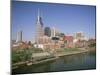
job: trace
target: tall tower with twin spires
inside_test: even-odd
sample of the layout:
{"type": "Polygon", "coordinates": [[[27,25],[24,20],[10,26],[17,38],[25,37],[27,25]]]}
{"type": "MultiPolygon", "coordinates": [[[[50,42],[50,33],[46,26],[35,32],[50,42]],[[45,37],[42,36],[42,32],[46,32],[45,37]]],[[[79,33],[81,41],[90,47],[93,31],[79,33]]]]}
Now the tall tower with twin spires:
{"type": "Polygon", "coordinates": [[[44,33],[43,25],[42,18],[40,15],[40,10],[38,8],[38,12],[36,24],[36,33],[35,37],[36,41],[34,41],[38,44],[40,39],[38,38],[43,37],[44,33]]]}

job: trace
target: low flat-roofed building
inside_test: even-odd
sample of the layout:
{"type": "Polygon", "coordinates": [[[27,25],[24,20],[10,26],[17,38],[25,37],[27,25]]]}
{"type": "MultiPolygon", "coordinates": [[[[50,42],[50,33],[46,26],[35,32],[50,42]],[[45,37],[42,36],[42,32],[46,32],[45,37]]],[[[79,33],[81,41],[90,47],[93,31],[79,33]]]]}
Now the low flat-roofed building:
{"type": "Polygon", "coordinates": [[[72,47],[73,47],[73,36],[67,35],[69,36],[65,36],[64,39],[65,43],[67,48],[72,47]]]}

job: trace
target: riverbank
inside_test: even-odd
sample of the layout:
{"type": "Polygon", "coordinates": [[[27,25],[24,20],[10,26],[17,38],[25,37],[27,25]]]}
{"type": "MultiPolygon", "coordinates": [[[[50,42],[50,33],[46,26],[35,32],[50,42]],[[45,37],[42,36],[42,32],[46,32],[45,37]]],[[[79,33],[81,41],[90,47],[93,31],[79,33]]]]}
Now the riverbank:
{"type": "Polygon", "coordinates": [[[27,64],[28,66],[32,65],[41,64],[45,62],[53,61],[54,60],[58,58],[56,57],[52,57],[54,58],[51,58],[39,61],[33,62],[28,62],[27,64]]]}
{"type": "Polygon", "coordinates": [[[55,61],[44,62],[41,64],[33,65],[29,66],[23,65],[24,66],[20,66],[17,68],[12,70],[12,73],[15,74],[21,74],[36,73],[51,72],[67,71],[84,70],[91,69],[95,69],[96,67],[96,55],[94,54],[90,54],[90,52],[84,52],[86,53],[82,53],[71,55],[59,57],[60,58],[53,60],[55,61]]]}
{"type": "Polygon", "coordinates": [[[21,65],[25,65],[24,64],[27,66],[36,65],[36,64],[40,64],[50,61],[55,60],[60,57],[69,55],[73,55],[81,53],[89,52],[90,50],[89,49],[81,48],[77,48],[75,51],[74,49],[70,50],[71,49],[60,51],[61,52],[56,52],[54,55],[56,56],[52,58],[43,59],[45,60],[38,61],[32,62],[34,61],[28,61],[16,63],[12,65],[12,69],[16,69],[17,68],[21,65]]]}
{"type": "Polygon", "coordinates": [[[78,50],[66,51],[58,52],[54,55],[57,57],[68,55],[71,55],[81,53],[87,52],[90,51],[82,48],[78,48],[78,50]]]}
{"type": "Polygon", "coordinates": [[[47,62],[52,61],[58,58],[59,57],[54,57],[52,58],[51,58],[39,61],[31,62],[33,61],[28,61],[16,63],[12,65],[12,69],[16,69],[17,68],[21,65],[31,66],[32,65],[41,64],[47,62]]]}

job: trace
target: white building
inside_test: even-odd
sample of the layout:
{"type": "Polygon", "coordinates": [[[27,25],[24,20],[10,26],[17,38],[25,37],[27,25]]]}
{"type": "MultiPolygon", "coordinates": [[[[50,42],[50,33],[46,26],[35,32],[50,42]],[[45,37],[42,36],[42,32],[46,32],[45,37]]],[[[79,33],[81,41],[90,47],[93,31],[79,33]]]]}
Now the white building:
{"type": "Polygon", "coordinates": [[[17,32],[17,37],[16,42],[22,42],[22,31],[18,31],[20,32],[17,32]]]}
{"type": "Polygon", "coordinates": [[[44,48],[43,44],[34,44],[35,49],[36,48],[39,48],[44,49],[44,48]]]}

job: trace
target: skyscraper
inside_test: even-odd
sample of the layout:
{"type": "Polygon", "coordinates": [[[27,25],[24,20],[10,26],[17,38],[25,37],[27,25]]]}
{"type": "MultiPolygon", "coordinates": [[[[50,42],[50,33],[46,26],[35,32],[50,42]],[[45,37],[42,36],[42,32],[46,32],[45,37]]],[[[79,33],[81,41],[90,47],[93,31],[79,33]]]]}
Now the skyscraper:
{"type": "Polygon", "coordinates": [[[51,31],[50,27],[45,27],[44,32],[45,35],[49,37],[51,36],[51,31]]]}
{"type": "Polygon", "coordinates": [[[57,36],[55,37],[59,36],[60,33],[54,26],[51,30],[51,37],[54,37],[57,36]]]}
{"type": "Polygon", "coordinates": [[[39,38],[43,36],[44,34],[43,26],[42,17],[40,16],[40,12],[38,8],[38,13],[36,25],[36,43],[39,43],[39,38]]]}
{"type": "Polygon", "coordinates": [[[18,31],[20,32],[17,32],[17,37],[16,42],[22,42],[22,31],[18,31]]]}
{"type": "Polygon", "coordinates": [[[55,37],[55,29],[54,26],[51,30],[51,37],[55,37]]]}

